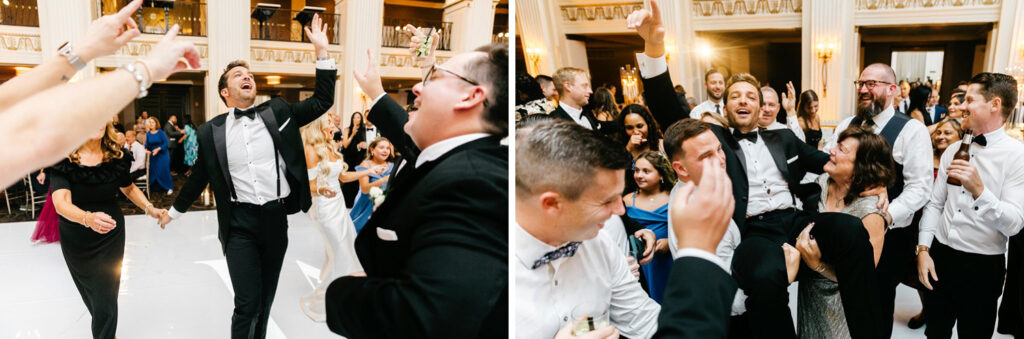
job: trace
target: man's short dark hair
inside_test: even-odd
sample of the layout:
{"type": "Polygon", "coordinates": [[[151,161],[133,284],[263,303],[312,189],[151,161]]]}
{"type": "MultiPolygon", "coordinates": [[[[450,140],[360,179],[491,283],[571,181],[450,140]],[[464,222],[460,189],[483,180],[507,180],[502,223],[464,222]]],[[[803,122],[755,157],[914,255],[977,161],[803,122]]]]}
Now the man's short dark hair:
{"type": "Polygon", "coordinates": [[[664,146],[669,159],[670,160],[682,159],[685,155],[685,151],[682,146],[683,142],[707,131],[711,128],[709,124],[699,120],[689,118],[685,118],[676,122],[669,126],[665,133],[664,146]]]}
{"type": "Polygon", "coordinates": [[[220,91],[227,87],[227,73],[232,69],[236,67],[243,67],[249,71],[249,65],[243,60],[236,60],[229,63],[224,70],[221,75],[218,82],[218,94],[223,102],[227,105],[226,100],[223,96],[219,94],[220,91]]]}
{"type": "Polygon", "coordinates": [[[715,74],[717,74],[716,73],[724,76],[724,74],[722,72],[715,68],[712,68],[705,72],[704,79],[705,83],[709,81],[708,78],[709,80],[710,75],[715,74]]]}
{"type": "Polygon", "coordinates": [[[484,52],[486,56],[470,61],[465,67],[467,77],[490,89],[484,112],[484,125],[487,132],[493,134],[504,136],[508,134],[508,76],[508,49],[502,44],[494,43],[477,48],[475,52],[484,52]]]}
{"type": "Polygon", "coordinates": [[[1001,105],[1004,121],[1009,119],[1017,103],[1018,92],[1014,78],[1006,74],[998,73],[985,72],[975,75],[970,79],[969,84],[977,84],[981,85],[981,93],[985,100],[989,101],[998,96],[1001,100],[1001,105]]]}
{"type": "Polygon", "coordinates": [[[535,77],[535,80],[540,84],[549,83],[553,83],[553,78],[547,75],[539,75],[535,77]]]}
{"type": "Polygon", "coordinates": [[[556,192],[572,201],[577,200],[586,188],[592,186],[595,172],[600,169],[623,170],[630,166],[632,157],[623,148],[616,145],[611,140],[568,120],[556,119],[547,121],[541,121],[531,125],[528,131],[517,131],[516,150],[516,193],[525,196],[537,194],[546,191],[556,192]]]}

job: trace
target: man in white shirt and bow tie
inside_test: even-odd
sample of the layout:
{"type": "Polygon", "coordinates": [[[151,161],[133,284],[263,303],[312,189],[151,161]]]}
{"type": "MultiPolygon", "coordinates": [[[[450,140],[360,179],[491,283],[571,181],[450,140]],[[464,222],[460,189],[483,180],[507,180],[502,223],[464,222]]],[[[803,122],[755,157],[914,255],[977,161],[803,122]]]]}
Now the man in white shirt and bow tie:
{"type": "Polygon", "coordinates": [[[969,150],[970,161],[954,160],[953,156],[960,149],[961,141],[950,145],[941,157],[938,174],[921,220],[917,250],[919,279],[929,289],[927,327],[925,333],[929,338],[949,338],[955,322],[959,337],[972,338],[990,337],[994,331],[997,303],[1003,285],[1008,238],[1021,231],[1024,219],[1024,144],[1008,136],[1003,127],[1017,103],[1016,81],[1008,75],[996,73],[979,73],[970,80],[965,100],[959,109],[968,112],[974,138],[969,150]],[[962,185],[947,184],[948,177],[959,180],[962,185]]]}

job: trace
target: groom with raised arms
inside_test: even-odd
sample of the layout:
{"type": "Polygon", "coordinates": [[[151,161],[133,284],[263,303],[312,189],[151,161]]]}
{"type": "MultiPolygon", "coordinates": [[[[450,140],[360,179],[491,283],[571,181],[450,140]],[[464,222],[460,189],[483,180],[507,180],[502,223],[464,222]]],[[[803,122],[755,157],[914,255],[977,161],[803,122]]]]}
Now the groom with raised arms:
{"type": "Polygon", "coordinates": [[[198,128],[199,153],[197,162],[169,212],[160,218],[161,227],[179,217],[187,210],[209,183],[217,202],[218,234],[225,255],[234,293],[234,308],[231,327],[231,338],[264,338],[287,245],[287,215],[308,210],[311,202],[305,159],[299,129],[325,113],[333,104],[336,73],[334,60],[328,58],[326,27],[318,16],[314,16],[311,26],[304,29],[316,52],[316,83],[313,96],[294,105],[276,97],[259,105],[254,105],[257,91],[255,79],[246,62],[239,60],[230,62],[220,77],[218,87],[221,98],[229,109],[198,128]]]}

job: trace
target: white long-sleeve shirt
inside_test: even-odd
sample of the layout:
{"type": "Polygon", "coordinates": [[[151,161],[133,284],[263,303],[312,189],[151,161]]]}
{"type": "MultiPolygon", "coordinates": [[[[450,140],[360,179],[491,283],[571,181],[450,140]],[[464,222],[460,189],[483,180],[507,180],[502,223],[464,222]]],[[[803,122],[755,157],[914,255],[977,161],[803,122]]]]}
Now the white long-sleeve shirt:
{"type": "Polygon", "coordinates": [[[989,255],[1004,254],[1007,250],[1008,238],[1020,232],[1024,223],[1024,156],[1024,144],[1006,135],[1005,130],[1001,128],[984,135],[988,145],[972,144],[969,151],[971,164],[976,168],[984,186],[984,190],[976,200],[965,187],[948,185],[946,171],[960,147],[960,141],[951,144],[940,158],[940,166],[931,195],[920,223],[919,244],[931,247],[934,239],[954,249],[965,252],[989,255]]]}

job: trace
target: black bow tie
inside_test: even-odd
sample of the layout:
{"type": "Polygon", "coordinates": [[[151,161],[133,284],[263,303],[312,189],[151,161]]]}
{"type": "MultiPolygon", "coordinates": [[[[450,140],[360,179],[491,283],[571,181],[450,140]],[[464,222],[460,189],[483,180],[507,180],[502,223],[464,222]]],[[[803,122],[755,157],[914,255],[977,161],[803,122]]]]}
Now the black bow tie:
{"type": "Polygon", "coordinates": [[[979,135],[975,137],[974,136],[972,143],[976,143],[982,146],[987,146],[987,141],[985,137],[985,135],[979,135]]]}
{"type": "Polygon", "coordinates": [[[740,132],[741,131],[737,129],[733,129],[733,134],[737,141],[741,140],[746,139],[753,143],[756,143],[757,137],[757,130],[748,133],[744,133],[740,132]]]}
{"type": "Polygon", "coordinates": [[[255,119],[255,108],[254,108],[246,110],[236,109],[235,116],[236,119],[239,119],[243,117],[247,117],[251,119],[255,119]]]}

